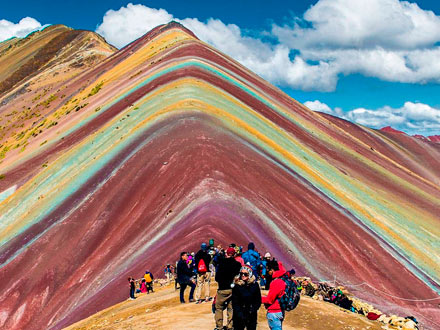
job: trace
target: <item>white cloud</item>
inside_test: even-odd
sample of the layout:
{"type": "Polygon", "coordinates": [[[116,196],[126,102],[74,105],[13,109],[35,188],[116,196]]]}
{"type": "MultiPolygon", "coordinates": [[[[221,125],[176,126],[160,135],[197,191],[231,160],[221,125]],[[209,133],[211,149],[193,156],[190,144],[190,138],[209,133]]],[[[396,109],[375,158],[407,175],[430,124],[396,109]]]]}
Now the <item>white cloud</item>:
{"type": "Polygon", "coordinates": [[[333,114],[333,110],[326,104],[319,101],[320,100],[317,100],[313,101],[306,101],[304,104],[305,106],[314,111],[325,112],[323,113],[333,114]]]}
{"type": "Polygon", "coordinates": [[[440,132],[440,109],[432,107],[426,104],[421,103],[405,102],[403,106],[399,108],[394,108],[386,106],[376,109],[371,109],[359,108],[344,112],[337,108],[331,109],[328,105],[317,100],[313,101],[308,101],[303,103],[312,110],[328,113],[368,127],[377,128],[381,128],[387,126],[391,126],[396,129],[403,131],[409,134],[422,134],[429,135],[435,132],[440,132]]]}
{"type": "Polygon", "coordinates": [[[96,32],[100,34],[110,43],[119,48],[138,38],[156,26],[167,23],[173,19],[173,16],[163,9],[156,9],[147,7],[143,5],[134,5],[130,3],[125,7],[121,7],[118,11],[110,10],[105,13],[102,24],[97,28],[96,32]]]}
{"type": "Polygon", "coordinates": [[[305,13],[302,18],[294,18],[291,26],[273,26],[272,33],[277,36],[280,43],[290,48],[299,50],[301,57],[305,60],[321,61],[328,64],[329,70],[336,76],[330,78],[337,79],[338,74],[349,74],[358,73],[371,77],[376,77],[385,81],[412,83],[440,82],[440,64],[438,60],[440,53],[440,47],[436,46],[440,39],[440,17],[436,16],[433,12],[420,9],[417,4],[404,1],[392,0],[320,0],[305,13]]]}
{"type": "Polygon", "coordinates": [[[304,28],[300,26],[302,22],[296,20],[293,27],[286,26],[282,27],[275,25],[273,29],[274,34],[278,36],[281,41],[293,48],[353,48],[364,49],[380,47],[393,49],[410,49],[431,46],[440,40],[440,18],[431,11],[422,10],[416,3],[410,3],[406,1],[392,0],[321,0],[304,13],[303,19],[313,26],[304,28]]]}
{"type": "Polygon", "coordinates": [[[17,23],[13,23],[4,19],[0,20],[0,42],[13,37],[24,37],[33,31],[41,29],[42,25],[38,21],[30,17],[26,17],[22,19],[17,23]]]}

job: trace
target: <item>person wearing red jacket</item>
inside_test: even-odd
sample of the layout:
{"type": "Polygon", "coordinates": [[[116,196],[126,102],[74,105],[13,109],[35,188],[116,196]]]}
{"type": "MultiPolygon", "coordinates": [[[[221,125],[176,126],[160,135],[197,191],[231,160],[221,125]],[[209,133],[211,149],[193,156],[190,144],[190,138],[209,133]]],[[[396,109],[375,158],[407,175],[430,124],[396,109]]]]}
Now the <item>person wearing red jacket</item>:
{"type": "Polygon", "coordinates": [[[262,296],[262,302],[265,306],[267,310],[267,317],[269,328],[272,330],[282,330],[282,323],[284,319],[284,312],[281,308],[278,299],[285,294],[286,283],[280,278],[287,273],[281,262],[273,262],[267,272],[272,276],[273,279],[270,285],[269,291],[267,296],[262,296]]]}

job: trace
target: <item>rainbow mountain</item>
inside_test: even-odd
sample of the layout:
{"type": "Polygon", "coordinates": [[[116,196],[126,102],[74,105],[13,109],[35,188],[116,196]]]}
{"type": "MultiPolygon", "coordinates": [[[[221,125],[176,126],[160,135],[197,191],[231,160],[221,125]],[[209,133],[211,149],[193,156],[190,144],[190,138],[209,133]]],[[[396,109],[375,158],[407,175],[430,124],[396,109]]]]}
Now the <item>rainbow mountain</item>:
{"type": "Polygon", "coordinates": [[[313,112],[235,61],[202,41],[180,24],[173,22],[156,28],[119,51],[92,32],[65,33],[65,27],[56,26],[39,32],[23,40],[0,43],[0,86],[6,86],[0,95],[0,315],[0,327],[11,329],[59,329],[127,298],[127,276],[142,274],[147,268],[160,275],[164,264],[175,262],[181,250],[198,250],[201,242],[214,237],[216,244],[253,242],[261,253],[270,252],[298,273],[343,284],[359,297],[388,312],[415,316],[429,328],[440,322],[439,300],[440,280],[440,145],[405,135],[371,129],[325,114],[313,112]],[[46,60],[23,77],[21,68],[39,53],[49,53],[46,60]],[[22,59],[9,55],[15,46],[31,55],[22,59]],[[44,49],[57,35],[59,40],[52,42],[56,50],[44,49]]]}

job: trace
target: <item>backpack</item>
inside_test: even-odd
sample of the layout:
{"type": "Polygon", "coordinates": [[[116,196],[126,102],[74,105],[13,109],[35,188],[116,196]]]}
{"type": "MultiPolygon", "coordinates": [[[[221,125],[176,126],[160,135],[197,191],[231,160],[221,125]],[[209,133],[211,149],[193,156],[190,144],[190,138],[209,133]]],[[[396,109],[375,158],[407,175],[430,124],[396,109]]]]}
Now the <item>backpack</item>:
{"type": "Polygon", "coordinates": [[[296,285],[294,281],[292,281],[290,277],[286,275],[285,275],[280,278],[281,279],[285,282],[286,286],[285,290],[285,294],[279,298],[278,299],[280,306],[283,311],[290,311],[296,308],[299,302],[300,298],[300,294],[296,287],[296,285]]]}
{"type": "Polygon", "coordinates": [[[203,273],[207,272],[208,269],[207,268],[205,263],[203,259],[200,259],[199,264],[198,262],[198,267],[197,269],[199,273],[203,273]]]}

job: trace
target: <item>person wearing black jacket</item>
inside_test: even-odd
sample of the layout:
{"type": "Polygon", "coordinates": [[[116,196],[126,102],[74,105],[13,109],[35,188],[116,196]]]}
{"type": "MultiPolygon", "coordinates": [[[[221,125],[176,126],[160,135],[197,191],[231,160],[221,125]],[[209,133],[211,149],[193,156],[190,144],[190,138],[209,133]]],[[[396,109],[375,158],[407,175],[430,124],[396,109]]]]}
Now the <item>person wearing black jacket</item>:
{"type": "Polygon", "coordinates": [[[246,265],[241,267],[239,275],[235,277],[232,293],[233,320],[234,330],[256,330],[257,324],[257,314],[261,304],[261,295],[260,288],[255,277],[252,273],[252,268],[246,265]]]}
{"type": "Polygon", "coordinates": [[[235,277],[240,272],[241,264],[234,259],[235,249],[231,247],[227,249],[225,258],[221,260],[218,266],[215,278],[218,284],[218,287],[215,305],[215,314],[216,330],[223,329],[223,311],[226,307],[228,320],[227,325],[227,329],[232,329],[233,324],[232,295],[232,291],[231,286],[235,277]]]}
{"type": "Polygon", "coordinates": [[[184,292],[188,284],[191,288],[191,290],[189,296],[189,301],[192,302],[194,301],[193,297],[195,288],[195,284],[191,278],[193,275],[192,271],[189,268],[186,262],[188,258],[188,256],[186,252],[182,252],[181,255],[180,260],[177,265],[177,281],[180,285],[180,301],[181,303],[185,303],[184,296],[184,292]]]}
{"type": "Polygon", "coordinates": [[[202,243],[200,249],[195,256],[195,264],[197,275],[197,280],[196,291],[195,295],[197,304],[201,303],[203,300],[207,302],[211,300],[210,293],[210,287],[211,273],[209,270],[209,265],[211,261],[211,256],[208,252],[208,247],[206,243],[202,243]],[[205,295],[204,299],[201,299],[202,291],[205,295]],[[203,263],[200,262],[203,260],[203,263]]]}

